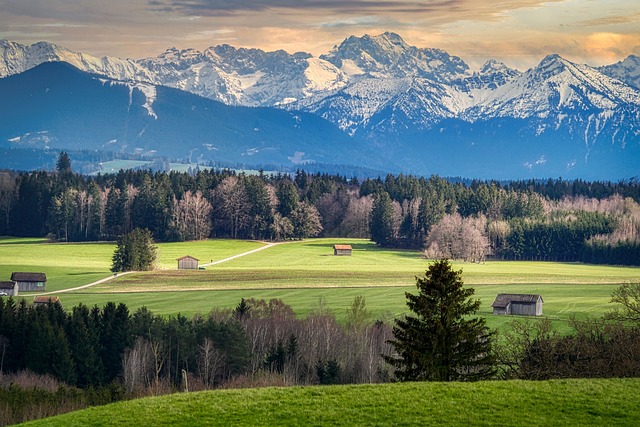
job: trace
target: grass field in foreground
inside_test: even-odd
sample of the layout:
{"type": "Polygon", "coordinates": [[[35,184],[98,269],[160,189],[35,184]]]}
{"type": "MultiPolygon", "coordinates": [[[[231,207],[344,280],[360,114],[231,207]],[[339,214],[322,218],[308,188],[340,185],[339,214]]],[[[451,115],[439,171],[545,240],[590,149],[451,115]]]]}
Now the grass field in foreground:
{"type": "Polygon", "coordinates": [[[566,380],[533,382],[515,381],[498,381],[471,383],[403,383],[375,385],[325,386],[231,390],[220,390],[196,393],[185,393],[135,400],[97,407],[25,424],[31,426],[97,426],[120,425],[153,426],[278,426],[496,426],[634,426],[640,424],[640,379],[611,379],[607,380],[566,380]]]}

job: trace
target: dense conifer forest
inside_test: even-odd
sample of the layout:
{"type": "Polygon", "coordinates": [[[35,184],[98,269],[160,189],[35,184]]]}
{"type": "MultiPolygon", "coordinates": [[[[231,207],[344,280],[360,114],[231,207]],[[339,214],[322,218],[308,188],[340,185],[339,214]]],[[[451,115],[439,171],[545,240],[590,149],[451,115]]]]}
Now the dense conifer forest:
{"type": "Polygon", "coordinates": [[[179,241],[221,237],[280,240],[318,236],[370,238],[381,246],[423,249],[429,256],[478,261],[491,257],[501,259],[572,261],[629,265],[640,265],[640,184],[635,180],[614,183],[558,180],[501,182],[450,180],[435,176],[428,178],[401,175],[361,180],[342,176],[298,171],[293,175],[240,174],[227,170],[202,170],[191,174],[126,170],[115,174],[90,177],[72,173],[70,161],[63,153],[59,158],[56,172],[0,173],[0,235],[47,237],[53,241],[81,241],[114,240],[136,228],[149,229],[156,241],[179,241]]]}

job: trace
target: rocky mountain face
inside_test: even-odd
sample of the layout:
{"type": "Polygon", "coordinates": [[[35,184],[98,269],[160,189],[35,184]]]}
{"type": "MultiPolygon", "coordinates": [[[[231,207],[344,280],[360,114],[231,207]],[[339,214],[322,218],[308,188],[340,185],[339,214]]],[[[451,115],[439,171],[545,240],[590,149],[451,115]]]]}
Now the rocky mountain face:
{"type": "Polygon", "coordinates": [[[637,89],[640,89],[640,57],[633,55],[631,55],[624,60],[617,63],[601,67],[597,70],[608,76],[623,82],[628,85],[637,89]]]}
{"type": "Polygon", "coordinates": [[[452,173],[456,175],[498,177],[494,166],[476,167],[478,159],[498,164],[504,176],[578,176],[607,177],[607,168],[619,161],[628,166],[612,171],[623,176],[637,175],[640,165],[640,58],[631,56],[619,63],[597,68],[573,63],[557,55],[549,55],[535,67],[522,73],[496,61],[489,61],[475,72],[461,59],[438,49],[426,49],[410,46],[397,34],[385,33],[377,36],[349,37],[326,54],[316,58],[306,53],[267,52],[224,45],[209,48],[204,51],[170,49],[155,57],[135,61],[106,57],[99,59],[45,43],[24,46],[0,40],[0,77],[20,73],[42,62],[57,61],[68,62],[81,70],[128,82],[141,82],[172,87],[235,106],[268,107],[312,113],[336,125],[353,140],[364,141],[369,148],[417,173],[452,173]],[[455,148],[465,169],[436,167],[446,156],[434,153],[455,148]]]}

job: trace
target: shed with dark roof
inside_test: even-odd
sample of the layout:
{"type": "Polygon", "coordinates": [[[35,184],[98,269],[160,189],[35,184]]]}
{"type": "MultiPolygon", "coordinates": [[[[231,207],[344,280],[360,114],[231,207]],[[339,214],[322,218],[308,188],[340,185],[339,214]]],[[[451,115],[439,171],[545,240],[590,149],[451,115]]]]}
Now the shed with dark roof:
{"type": "Polygon", "coordinates": [[[44,291],[47,279],[45,273],[23,272],[12,272],[11,280],[18,284],[19,291],[44,291]]]}
{"type": "Polygon", "coordinates": [[[493,314],[506,315],[514,315],[541,316],[543,313],[543,300],[540,294],[498,294],[492,305],[493,310],[493,314]]]}
{"type": "Polygon", "coordinates": [[[0,281],[0,296],[18,296],[18,291],[19,291],[17,283],[13,281],[0,281]]]}

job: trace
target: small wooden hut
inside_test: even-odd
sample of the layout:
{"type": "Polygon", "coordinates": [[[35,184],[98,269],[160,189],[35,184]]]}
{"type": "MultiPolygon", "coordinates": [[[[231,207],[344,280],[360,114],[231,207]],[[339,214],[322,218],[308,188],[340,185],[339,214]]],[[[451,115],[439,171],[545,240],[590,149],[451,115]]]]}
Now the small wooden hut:
{"type": "Polygon", "coordinates": [[[537,316],[541,316],[543,313],[543,300],[540,294],[498,294],[492,305],[493,309],[493,314],[504,315],[514,315],[537,316]]]}
{"type": "Polygon", "coordinates": [[[21,272],[13,272],[11,276],[11,281],[16,282],[20,291],[44,291],[46,283],[47,278],[45,273],[21,272]]]}
{"type": "Polygon", "coordinates": [[[178,268],[179,270],[188,269],[198,269],[199,265],[198,264],[199,260],[195,258],[188,255],[187,255],[177,259],[178,264],[178,268]]]}
{"type": "Polygon", "coordinates": [[[334,245],[333,247],[335,256],[351,256],[352,254],[352,246],[350,245],[334,245]]]}
{"type": "Polygon", "coordinates": [[[33,300],[33,304],[36,305],[45,305],[59,303],[60,301],[58,296],[35,296],[33,300]]]}
{"type": "Polygon", "coordinates": [[[18,296],[19,289],[17,283],[12,281],[0,281],[0,296],[18,296]]]}

